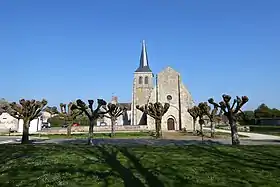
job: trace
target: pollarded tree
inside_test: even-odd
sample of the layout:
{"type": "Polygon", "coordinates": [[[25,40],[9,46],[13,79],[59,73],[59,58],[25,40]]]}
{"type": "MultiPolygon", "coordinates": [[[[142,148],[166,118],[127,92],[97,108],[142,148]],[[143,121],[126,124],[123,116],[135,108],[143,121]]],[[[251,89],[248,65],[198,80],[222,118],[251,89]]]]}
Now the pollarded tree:
{"type": "Polygon", "coordinates": [[[206,112],[206,114],[208,117],[210,121],[211,134],[211,138],[214,138],[215,128],[215,123],[219,121],[219,117],[218,112],[219,108],[217,106],[213,105],[214,106],[212,110],[211,111],[211,107],[206,104],[208,103],[204,103],[207,105],[208,109],[204,111],[206,112]]]}
{"type": "Polygon", "coordinates": [[[117,103],[118,104],[109,103],[107,106],[108,110],[107,108],[107,114],[108,112],[109,116],[107,115],[103,115],[106,117],[110,119],[111,121],[111,132],[110,136],[113,137],[115,134],[115,125],[118,117],[122,115],[124,110],[124,107],[117,103]]]}
{"type": "Polygon", "coordinates": [[[67,130],[67,136],[71,136],[71,127],[72,129],[73,122],[76,118],[78,116],[82,114],[84,112],[77,109],[72,109],[72,107],[73,103],[71,101],[68,105],[61,103],[60,105],[60,109],[59,116],[64,119],[64,122],[67,123],[68,123],[67,130]]]}
{"type": "Polygon", "coordinates": [[[215,102],[213,98],[210,98],[208,101],[209,103],[214,105],[215,107],[219,107],[223,111],[225,116],[228,118],[231,129],[232,145],[239,145],[240,143],[240,142],[237,129],[237,113],[242,110],[241,109],[249,100],[247,96],[242,96],[241,98],[237,96],[235,100],[234,98],[233,104],[231,106],[230,99],[231,101],[231,96],[224,94],[223,96],[222,94],[223,101],[219,102],[219,104],[215,102]]]}
{"type": "Polygon", "coordinates": [[[71,129],[73,122],[76,118],[78,116],[82,114],[83,112],[77,109],[71,109],[73,104],[71,101],[68,105],[61,103],[60,104],[60,111],[58,111],[56,107],[47,107],[45,111],[46,111],[52,114],[58,114],[59,117],[63,119],[65,124],[69,123],[67,127],[67,136],[71,136],[71,129]]]}
{"type": "Polygon", "coordinates": [[[219,126],[221,121],[222,121],[223,112],[220,108],[219,114],[218,112],[218,115],[216,115],[216,121],[219,126]]]}
{"type": "Polygon", "coordinates": [[[21,99],[18,104],[15,102],[9,103],[9,107],[5,107],[5,111],[11,115],[13,117],[19,120],[20,119],[24,120],[23,121],[23,131],[21,143],[24,144],[29,143],[29,130],[30,122],[34,119],[38,118],[41,114],[42,111],[47,104],[47,102],[44,98],[42,101],[30,100],[21,99]]]}
{"type": "Polygon", "coordinates": [[[199,108],[196,106],[193,107],[188,109],[189,114],[192,116],[193,120],[193,133],[196,133],[196,123],[198,116],[199,112],[199,108]]]}
{"type": "Polygon", "coordinates": [[[53,115],[55,115],[59,113],[57,107],[53,106],[53,107],[48,106],[43,110],[46,112],[50,113],[52,118],[53,115]]]}
{"type": "Polygon", "coordinates": [[[97,119],[103,115],[107,113],[107,111],[102,111],[102,107],[103,109],[106,105],[107,104],[105,100],[101,99],[97,99],[97,105],[96,109],[93,109],[94,100],[88,100],[88,105],[87,105],[80,99],[78,99],[75,104],[72,105],[71,108],[73,110],[77,109],[83,112],[88,118],[90,123],[89,126],[89,131],[88,144],[90,144],[92,143],[93,133],[93,129],[97,124],[97,119]]]}
{"type": "Polygon", "coordinates": [[[207,104],[207,102],[202,102],[198,104],[198,113],[200,128],[201,138],[202,136],[202,142],[203,140],[204,135],[203,130],[203,124],[205,124],[204,118],[205,114],[207,117],[208,112],[209,114],[210,108],[207,104]]]}
{"type": "Polygon", "coordinates": [[[170,106],[170,104],[166,103],[165,102],[164,106],[159,102],[155,102],[157,103],[153,103],[145,104],[146,105],[139,107],[141,106],[137,105],[136,108],[144,113],[148,114],[150,116],[155,119],[156,133],[156,138],[160,138],[162,137],[161,124],[162,118],[164,115],[168,110],[170,106]]]}
{"type": "Polygon", "coordinates": [[[4,98],[1,98],[0,101],[0,115],[5,112],[6,112],[6,111],[9,106],[8,100],[7,102],[4,98]]]}

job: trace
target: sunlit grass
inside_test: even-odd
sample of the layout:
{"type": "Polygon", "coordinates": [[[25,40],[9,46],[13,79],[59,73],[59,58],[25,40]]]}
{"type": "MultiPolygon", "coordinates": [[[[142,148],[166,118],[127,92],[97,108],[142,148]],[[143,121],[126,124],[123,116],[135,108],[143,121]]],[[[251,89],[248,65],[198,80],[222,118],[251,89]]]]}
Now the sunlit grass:
{"type": "Polygon", "coordinates": [[[0,186],[96,186],[153,186],[157,187],[164,186],[172,186],[176,187],[187,186],[210,186],[214,187],[219,186],[241,186],[279,186],[280,166],[279,160],[280,154],[280,147],[276,146],[240,146],[236,147],[226,146],[167,146],[163,147],[145,146],[141,146],[125,148],[113,146],[102,147],[81,145],[65,145],[42,144],[38,145],[0,145],[1,165],[0,186]]]}

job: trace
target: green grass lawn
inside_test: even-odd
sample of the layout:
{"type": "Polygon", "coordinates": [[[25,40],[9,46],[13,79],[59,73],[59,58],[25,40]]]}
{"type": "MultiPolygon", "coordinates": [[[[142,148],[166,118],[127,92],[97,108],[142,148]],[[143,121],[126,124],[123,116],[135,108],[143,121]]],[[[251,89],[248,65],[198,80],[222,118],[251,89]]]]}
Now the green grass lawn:
{"type": "MultiPolygon", "coordinates": [[[[71,134],[71,136],[67,136],[67,134],[39,134],[41,135],[35,134],[31,134],[31,136],[34,136],[39,137],[37,136],[43,137],[47,137],[51,139],[69,138],[79,139],[83,139],[88,138],[88,133],[81,133],[79,134],[71,134]]],[[[117,132],[114,137],[117,138],[138,138],[147,137],[151,135],[147,132],[117,132]]],[[[94,136],[94,138],[110,138],[110,133],[95,133],[94,136]]]]}
{"type": "Polygon", "coordinates": [[[158,187],[169,186],[180,187],[187,186],[218,187],[267,186],[279,186],[280,180],[280,147],[274,146],[240,146],[236,147],[226,146],[186,146],[182,147],[170,146],[162,147],[142,146],[126,148],[109,146],[101,147],[95,147],[83,145],[66,145],[38,144],[36,145],[0,145],[1,165],[0,186],[28,186],[41,187],[51,186],[55,187],[62,186],[74,187],[95,186],[93,187],[117,186],[138,187],[143,186],[158,187]]]}

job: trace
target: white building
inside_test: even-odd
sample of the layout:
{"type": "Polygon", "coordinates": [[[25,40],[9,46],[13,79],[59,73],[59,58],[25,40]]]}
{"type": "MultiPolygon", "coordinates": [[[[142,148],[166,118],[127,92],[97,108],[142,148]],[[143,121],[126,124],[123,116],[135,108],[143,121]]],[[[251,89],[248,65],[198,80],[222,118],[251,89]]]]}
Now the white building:
{"type": "MultiPolygon", "coordinates": [[[[19,120],[13,117],[7,113],[2,113],[0,116],[0,132],[7,132],[10,130],[16,132],[23,132],[23,120],[21,119],[19,120]]],[[[41,116],[36,119],[35,119],[30,122],[29,133],[33,133],[41,130],[42,128],[42,124],[47,121],[47,120],[50,116],[49,113],[45,112],[43,112],[41,116]]]]}

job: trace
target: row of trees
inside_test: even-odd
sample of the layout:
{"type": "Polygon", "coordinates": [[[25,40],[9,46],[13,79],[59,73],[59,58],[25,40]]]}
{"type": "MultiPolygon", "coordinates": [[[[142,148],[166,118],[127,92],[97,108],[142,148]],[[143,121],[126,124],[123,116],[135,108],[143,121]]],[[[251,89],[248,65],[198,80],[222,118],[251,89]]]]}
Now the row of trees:
{"type": "Polygon", "coordinates": [[[280,110],[279,110],[275,108],[269,108],[266,104],[262,104],[254,110],[248,110],[244,111],[244,114],[245,118],[239,117],[238,120],[241,125],[253,125],[255,120],[255,119],[268,118],[280,118],[280,110]]]}
{"type": "Polygon", "coordinates": [[[273,118],[280,117],[280,110],[279,110],[275,108],[270,108],[266,105],[264,103],[260,105],[256,110],[252,111],[247,111],[247,113],[251,112],[251,113],[253,112],[255,118],[273,118]]]}
{"type": "MultiPolygon", "coordinates": [[[[51,107],[47,106],[47,102],[44,98],[42,101],[30,100],[20,99],[19,103],[13,102],[12,103],[6,102],[1,102],[0,109],[0,113],[7,112],[13,117],[17,119],[22,119],[24,123],[23,126],[23,132],[22,137],[21,144],[29,143],[29,126],[31,121],[37,118],[41,115],[42,111],[46,111],[53,115],[56,115],[63,119],[66,122],[73,122],[79,115],[84,114],[88,117],[89,121],[89,131],[88,144],[92,143],[93,133],[93,127],[97,125],[97,119],[101,117],[106,117],[111,119],[112,129],[111,137],[114,135],[114,128],[117,118],[126,110],[122,105],[110,103],[108,105],[105,100],[99,99],[97,101],[97,106],[98,107],[94,108],[94,100],[88,100],[88,104],[79,99],[74,103],[70,102],[68,105],[64,104],[60,104],[60,110],[57,109],[57,107],[51,107]]],[[[67,133],[70,134],[71,132],[71,125],[68,126],[67,133]]]]}
{"type": "MultiPolygon", "coordinates": [[[[215,102],[213,98],[209,98],[208,102],[202,102],[192,108],[188,109],[188,113],[189,112],[193,119],[193,127],[194,133],[196,130],[196,122],[198,118],[200,126],[200,131],[203,140],[203,133],[202,126],[205,122],[205,116],[207,116],[210,121],[211,125],[211,137],[214,137],[214,127],[215,123],[220,123],[218,122],[222,120],[222,116],[226,116],[227,119],[231,128],[232,145],[239,145],[240,141],[238,135],[237,126],[237,122],[239,118],[240,112],[245,119],[245,114],[240,110],[249,100],[247,96],[242,96],[241,98],[237,96],[231,104],[231,96],[225,94],[221,96],[223,100],[219,103],[215,102]],[[208,103],[214,107],[209,106],[208,103]]],[[[156,137],[158,138],[162,136],[161,127],[161,121],[163,116],[168,110],[170,106],[167,102],[163,105],[158,102],[156,103],[150,103],[143,106],[136,106],[136,108],[140,110],[155,119],[156,131],[156,137]]]]}
{"type": "MultiPolygon", "coordinates": [[[[17,119],[23,119],[24,123],[23,128],[22,143],[29,143],[29,125],[32,120],[38,118],[41,114],[42,111],[46,111],[53,115],[57,115],[65,121],[73,123],[73,122],[78,116],[83,114],[86,115],[89,121],[89,131],[88,144],[92,143],[94,125],[96,127],[98,118],[106,117],[111,119],[111,136],[114,136],[115,130],[114,128],[117,118],[122,115],[126,108],[116,103],[116,104],[111,103],[107,104],[105,100],[101,99],[97,99],[97,107],[94,109],[94,100],[88,100],[88,104],[79,99],[75,103],[71,102],[68,105],[64,104],[60,104],[60,111],[55,107],[47,107],[47,101],[43,99],[42,101],[20,99],[19,103],[14,102],[1,104],[0,112],[6,112],[17,119]]],[[[205,102],[200,103],[189,110],[188,111],[193,118],[193,122],[194,132],[197,118],[199,118],[200,129],[203,137],[202,126],[205,121],[204,116],[206,116],[210,119],[211,125],[211,136],[214,137],[214,124],[221,119],[222,114],[226,116],[229,122],[231,128],[232,144],[236,145],[240,143],[238,136],[236,123],[237,121],[237,114],[241,112],[241,107],[248,101],[248,97],[244,96],[242,98],[236,97],[231,105],[231,97],[228,95],[223,95],[223,101],[216,103],[213,98],[209,99],[208,101],[213,107],[213,109],[205,102]]],[[[163,104],[159,102],[151,103],[141,106],[137,105],[136,108],[155,119],[156,138],[162,137],[161,124],[162,118],[168,110],[170,106],[168,103],[163,104]]],[[[68,125],[67,134],[71,134],[71,125],[68,125]]]]}
{"type": "Polygon", "coordinates": [[[266,105],[265,104],[261,104],[254,110],[246,110],[242,112],[244,113],[239,113],[237,117],[239,124],[244,125],[255,125],[256,120],[259,119],[269,118],[271,119],[276,118],[280,118],[280,110],[279,110],[275,108],[270,108],[266,105]]]}
{"type": "Polygon", "coordinates": [[[237,96],[233,101],[233,103],[231,103],[231,96],[225,94],[223,95],[222,96],[223,100],[219,103],[215,102],[213,98],[209,98],[208,102],[202,102],[192,108],[188,109],[188,111],[192,117],[193,119],[193,129],[195,133],[195,128],[197,119],[199,119],[200,128],[200,132],[203,140],[203,133],[202,126],[205,122],[205,116],[207,116],[210,121],[211,125],[211,137],[214,137],[214,125],[221,120],[223,115],[227,117],[231,130],[232,145],[239,145],[240,143],[239,136],[238,138],[237,124],[240,114],[245,118],[245,114],[241,111],[241,109],[244,105],[249,100],[247,96],[242,96],[241,98],[237,96]],[[208,103],[214,107],[209,106],[208,103]]]}
{"type": "MultiPolygon", "coordinates": [[[[60,105],[60,110],[57,109],[57,107],[51,107],[47,106],[47,101],[43,99],[42,101],[20,99],[19,103],[14,102],[10,103],[6,102],[2,102],[0,106],[0,112],[6,112],[18,120],[21,119],[24,121],[22,139],[21,143],[24,144],[29,142],[29,126],[31,121],[39,117],[43,111],[49,112],[51,115],[56,116],[61,119],[66,123],[70,123],[67,128],[67,134],[70,135],[71,133],[71,125],[77,117],[83,114],[88,117],[89,125],[89,131],[88,144],[92,143],[94,125],[95,127],[97,124],[97,119],[105,117],[111,119],[111,136],[114,136],[115,132],[115,125],[117,118],[123,114],[123,112],[127,110],[126,108],[118,104],[111,103],[107,104],[105,100],[99,99],[97,101],[97,106],[95,109],[93,105],[95,101],[91,100],[88,100],[88,104],[79,99],[75,103],[71,102],[67,105],[62,103],[60,105]]],[[[143,106],[136,106],[136,108],[150,116],[155,119],[156,133],[156,138],[162,137],[161,126],[161,120],[164,115],[168,110],[170,106],[168,103],[162,104],[158,102],[154,103],[150,103],[143,106]]]]}
{"type": "MultiPolygon", "coordinates": [[[[243,112],[239,112],[237,115],[237,120],[240,125],[251,125],[255,124],[255,119],[270,118],[280,118],[280,110],[275,108],[270,108],[265,104],[261,104],[254,110],[244,110],[243,112]]],[[[228,119],[224,114],[220,114],[218,118],[216,119],[216,123],[223,123],[227,124],[229,123],[228,119]]]]}

